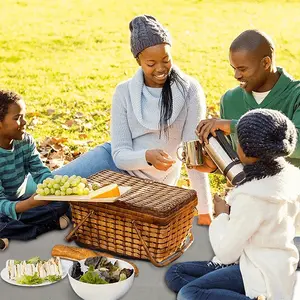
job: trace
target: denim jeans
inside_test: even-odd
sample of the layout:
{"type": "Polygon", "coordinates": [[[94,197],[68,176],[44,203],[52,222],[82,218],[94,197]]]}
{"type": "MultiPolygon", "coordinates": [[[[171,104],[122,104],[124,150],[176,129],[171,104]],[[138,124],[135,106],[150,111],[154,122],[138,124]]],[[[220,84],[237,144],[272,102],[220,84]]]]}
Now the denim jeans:
{"type": "Polygon", "coordinates": [[[207,261],[196,261],[192,262],[187,262],[176,264],[170,267],[165,276],[166,282],[168,287],[175,292],[178,293],[177,298],[179,300],[227,300],[249,300],[250,298],[245,295],[244,285],[239,265],[232,265],[226,266],[207,261]]]}
{"type": "Polygon", "coordinates": [[[0,238],[7,238],[17,240],[30,240],[35,238],[41,234],[55,229],[59,229],[59,218],[63,215],[69,213],[69,206],[68,202],[52,202],[45,206],[36,207],[25,212],[19,214],[17,221],[3,214],[0,214],[0,238]]]}
{"type": "MultiPolygon", "coordinates": [[[[87,178],[92,175],[103,170],[109,170],[121,173],[128,174],[126,171],[118,169],[115,164],[112,158],[111,151],[111,143],[105,143],[99,146],[98,146],[74,160],[60,168],[53,171],[52,173],[55,175],[66,175],[70,176],[75,175],[87,178]]],[[[33,194],[36,189],[36,185],[31,176],[28,176],[27,187],[26,193],[33,194]]]]}

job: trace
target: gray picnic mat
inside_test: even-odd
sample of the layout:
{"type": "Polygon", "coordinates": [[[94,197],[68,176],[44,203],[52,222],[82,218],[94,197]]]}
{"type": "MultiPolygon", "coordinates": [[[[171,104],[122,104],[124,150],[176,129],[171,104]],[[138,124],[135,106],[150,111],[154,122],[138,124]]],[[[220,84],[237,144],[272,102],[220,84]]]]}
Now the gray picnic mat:
{"type": "MultiPolygon", "coordinates": [[[[151,300],[155,299],[160,300],[176,299],[175,294],[168,290],[164,282],[164,276],[168,267],[158,268],[146,261],[132,260],[138,267],[140,272],[139,276],[135,279],[133,286],[127,294],[121,299],[128,300],[151,300]]],[[[56,283],[48,286],[40,287],[25,287],[13,286],[0,279],[0,299],[13,300],[74,300],[80,299],[73,291],[68,281],[68,278],[56,283]]],[[[27,242],[11,241],[9,248],[0,254],[0,270],[4,267],[7,259],[27,259],[33,256],[39,256],[44,259],[50,258],[52,247],[57,244],[68,244],[63,240],[68,231],[55,231],[46,234],[33,241],[27,242]]],[[[196,225],[196,217],[193,225],[194,243],[176,262],[181,262],[195,260],[208,260],[212,258],[213,254],[208,237],[208,228],[196,225]]],[[[295,290],[294,300],[300,299],[300,278],[295,290]]],[[[74,242],[70,244],[76,246],[74,242]]]]}

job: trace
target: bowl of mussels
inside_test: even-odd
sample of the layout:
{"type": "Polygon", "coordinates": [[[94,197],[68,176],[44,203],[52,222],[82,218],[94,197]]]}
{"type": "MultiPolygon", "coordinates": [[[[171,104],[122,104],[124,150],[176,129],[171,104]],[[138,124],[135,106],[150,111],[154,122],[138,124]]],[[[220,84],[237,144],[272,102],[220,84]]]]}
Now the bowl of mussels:
{"type": "Polygon", "coordinates": [[[75,293],[81,298],[85,300],[94,300],[98,299],[107,300],[115,300],[119,299],[126,294],[133,284],[134,276],[134,269],[130,264],[120,259],[109,258],[102,256],[97,256],[74,262],[72,267],[69,270],[68,275],[69,281],[75,293]]]}

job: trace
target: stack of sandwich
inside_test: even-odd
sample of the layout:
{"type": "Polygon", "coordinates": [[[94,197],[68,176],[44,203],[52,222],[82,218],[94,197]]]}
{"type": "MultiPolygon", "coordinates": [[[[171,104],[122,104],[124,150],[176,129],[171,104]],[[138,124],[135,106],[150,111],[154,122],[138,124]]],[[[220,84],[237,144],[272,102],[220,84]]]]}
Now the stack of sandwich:
{"type": "Polygon", "coordinates": [[[11,260],[6,261],[6,266],[8,273],[9,279],[16,280],[21,277],[25,275],[32,276],[36,274],[38,276],[42,279],[51,276],[62,276],[63,274],[60,258],[56,257],[50,259],[46,261],[42,260],[39,257],[25,261],[11,260]]]}

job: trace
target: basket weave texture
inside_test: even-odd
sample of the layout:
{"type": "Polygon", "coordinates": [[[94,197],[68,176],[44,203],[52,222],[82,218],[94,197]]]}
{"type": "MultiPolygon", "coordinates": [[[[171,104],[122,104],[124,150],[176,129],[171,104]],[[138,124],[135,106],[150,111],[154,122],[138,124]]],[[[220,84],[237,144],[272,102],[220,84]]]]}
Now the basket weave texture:
{"type": "Polygon", "coordinates": [[[120,186],[131,186],[130,190],[118,198],[115,203],[70,202],[74,227],[80,223],[89,213],[93,212],[77,230],[75,234],[78,242],[90,248],[109,251],[124,256],[140,259],[150,259],[145,248],[147,248],[156,262],[161,262],[169,258],[182,249],[187,237],[190,233],[191,228],[194,215],[194,209],[197,204],[197,197],[195,191],[171,186],[156,182],[118,173],[106,170],[93,175],[89,179],[90,182],[97,182],[104,186],[112,183],[116,183],[120,186]]]}

